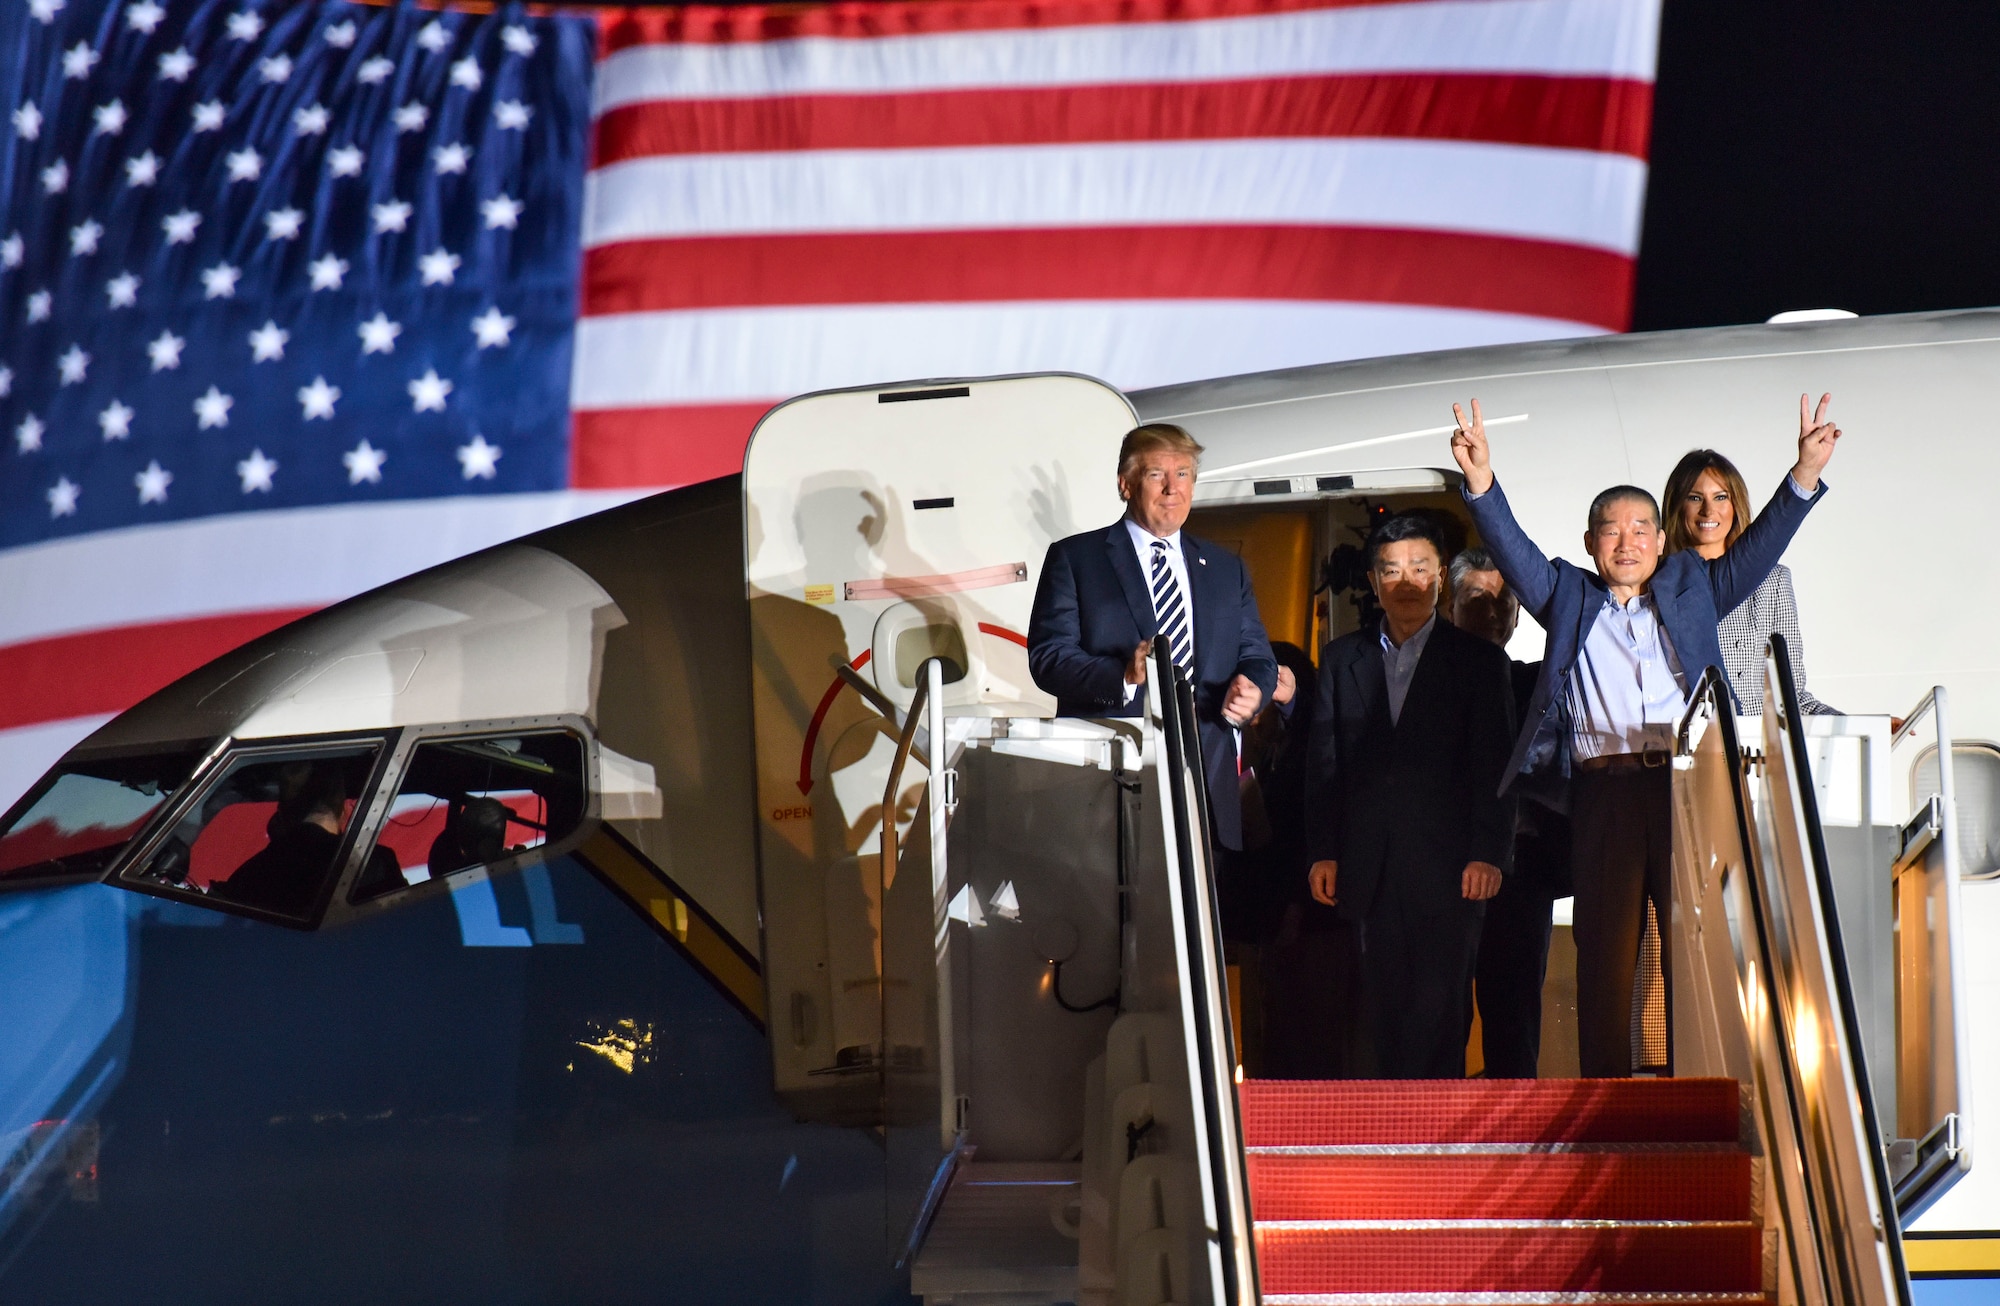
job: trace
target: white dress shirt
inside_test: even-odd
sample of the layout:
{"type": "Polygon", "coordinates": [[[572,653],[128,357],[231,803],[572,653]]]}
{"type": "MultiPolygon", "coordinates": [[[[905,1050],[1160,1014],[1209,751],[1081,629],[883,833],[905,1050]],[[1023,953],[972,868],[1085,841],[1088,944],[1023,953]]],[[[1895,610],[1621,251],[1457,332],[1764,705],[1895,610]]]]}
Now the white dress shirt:
{"type": "Polygon", "coordinates": [[[1674,731],[1688,704],[1686,677],[1649,593],[1637,595],[1622,605],[1606,593],[1603,605],[1587,633],[1577,661],[1568,678],[1567,697],[1571,723],[1570,740],[1572,760],[1581,762],[1595,757],[1673,747],[1674,731]]]}
{"type": "MultiPolygon", "coordinates": [[[[1176,531],[1169,537],[1157,537],[1128,516],[1124,523],[1138,558],[1141,575],[1149,596],[1152,592],[1153,576],[1153,543],[1157,540],[1165,544],[1167,563],[1179,586],[1189,628],[1190,648],[1193,648],[1194,626],[1194,612],[1191,587],[1181,543],[1181,532],[1176,531]]],[[[1139,692],[1141,686],[1126,684],[1124,701],[1131,703],[1139,692]]]]}
{"type": "Polygon", "coordinates": [[[1435,611],[1429,619],[1399,647],[1392,642],[1385,621],[1380,635],[1390,714],[1393,724],[1397,724],[1414,674],[1437,619],[1435,611]]]}

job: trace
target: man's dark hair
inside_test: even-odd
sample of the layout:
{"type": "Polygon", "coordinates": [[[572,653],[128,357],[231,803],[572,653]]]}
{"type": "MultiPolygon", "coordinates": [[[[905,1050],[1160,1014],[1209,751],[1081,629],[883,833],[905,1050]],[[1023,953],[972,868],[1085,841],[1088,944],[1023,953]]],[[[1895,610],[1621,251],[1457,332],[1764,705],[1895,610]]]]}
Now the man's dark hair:
{"type": "Polygon", "coordinates": [[[1369,569],[1374,570],[1377,564],[1380,550],[1389,543],[1418,539],[1431,543],[1440,562],[1444,560],[1447,552],[1441,531],[1429,516],[1416,513],[1402,513],[1388,517],[1375,526],[1364,546],[1369,569]]]}
{"type": "Polygon", "coordinates": [[[1651,511],[1656,526],[1662,521],[1659,506],[1653,495],[1643,488],[1631,485],[1617,485],[1600,492],[1591,502],[1586,529],[1594,530],[1612,505],[1619,502],[1636,501],[1645,503],[1651,511]]]}

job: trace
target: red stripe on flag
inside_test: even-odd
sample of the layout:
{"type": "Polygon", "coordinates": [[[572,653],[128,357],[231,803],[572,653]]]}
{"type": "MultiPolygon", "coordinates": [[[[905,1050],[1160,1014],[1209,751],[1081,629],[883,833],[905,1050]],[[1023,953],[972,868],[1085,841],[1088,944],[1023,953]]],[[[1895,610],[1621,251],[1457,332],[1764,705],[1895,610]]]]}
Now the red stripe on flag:
{"type": "Polygon", "coordinates": [[[678,486],[740,473],[749,434],[772,403],[581,410],[572,413],[572,487],[582,489],[678,486]]]}
{"type": "Polygon", "coordinates": [[[1652,87],[1644,82],[1618,78],[1424,73],[1268,78],[1231,81],[912,92],[880,95],[781,96],[715,100],[662,100],[618,107],[598,120],[595,136],[596,167],[638,157],[702,153],[1258,138],[1345,137],[1451,139],[1611,152],[1644,159],[1649,141],[1652,87]]]}
{"type": "Polygon", "coordinates": [[[119,712],[228,651],[315,610],[306,608],[236,613],[90,631],[0,647],[0,684],[9,688],[0,699],[0,730],[44,722],[119,712]]]}
{"type": "MultiPolygon", "coordinates": [[[[1282,226],[1204,226],[855,233],[689,238],[614,244],[586,251],[583,296],[586,315],[723,307],[850,303],[918,303],[1068,300],[1255,299],[1418,304],[1529,315],[1625,330],[1630,318],[1634,261],[1619,254],[1577,246],[1457,232],[1282,226]]],[[[733,429],[749,429],[734,406],[688,413],[713,413],[733,429]]],[[[580,479],[577,484],[645,484],[654,482],[580,479]]],[[[705,442],[709,426],[689,436],[705,442]]]]}
{"type": "Polygon", "coordinates": [[[651,44],[700,44],[771,41],[811,37],[862,39],[896,36],[1149,22],[1187,21],[1374,6],[1406,0],[958,0],[849,0],[833,4],[689,5],[623,9],[605,17],[600,26],[600,54],[606,56],[629,47],[651,44]]]}

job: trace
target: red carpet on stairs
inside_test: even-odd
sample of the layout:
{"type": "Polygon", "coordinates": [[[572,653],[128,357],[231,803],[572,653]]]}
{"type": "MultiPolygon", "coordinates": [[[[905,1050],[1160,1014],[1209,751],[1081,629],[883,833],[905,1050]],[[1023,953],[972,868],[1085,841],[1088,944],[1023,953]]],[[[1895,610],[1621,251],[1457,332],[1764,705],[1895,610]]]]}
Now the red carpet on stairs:
{"type": "Polygon", "coordinates": [[[1738,1089],[1730,1080],[1466,1081],[1426,1082],[1248,1081],[1240,1090],[1264,1301],[1362,1306],[1368,1303],[1575,1302],[1748,1304],[1762,1301],[1762,1232],[1754,1209],[1752,1160],[1739,1144],[1738,1089]]]}

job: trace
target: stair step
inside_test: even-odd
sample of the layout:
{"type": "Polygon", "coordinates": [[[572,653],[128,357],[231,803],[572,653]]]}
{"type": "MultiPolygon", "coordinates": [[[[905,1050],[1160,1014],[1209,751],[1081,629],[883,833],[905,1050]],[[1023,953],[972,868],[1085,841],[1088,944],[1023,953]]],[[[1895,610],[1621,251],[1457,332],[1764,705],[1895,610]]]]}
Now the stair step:
{"type": "Polygon", "coordinates": [[[1240,1086],[1244,1138],[1251,1146],[1545,1142],[1735,1142],[1738,1137],[1738,1085],[1731,1079],[1635,1079],[1625,1080],[1312,1081],[1250,1080],[1240,1086]]]}
{"type": "Polygon", "coordinates": [[[1478,1221],[1402,1220],[1259,1222],[1256,1227],[1260,1284],[1268,1302],[1283,1294],[1369,1293],[1374,1294],[1619,1292],[1658,1295],[1691,1292],[1756,1293],[1761,1287],[1761,1235],[1754,1222],[1613,1222],[1493,1220],[1478,1221]]]}
{"type": "Polygon", "coordinates": [[[1737,1149],[1705,1148],[1700,1150],[1593,1150],[1470,1152],[1355,1150],[1277,1153],[1253,1151],[1247,1159],[1254,1214],[1260,1220],[1494,1218],[1711,1221],[1748,1219],[1751,1215],[1751,1158],[1737,1149]]]}

